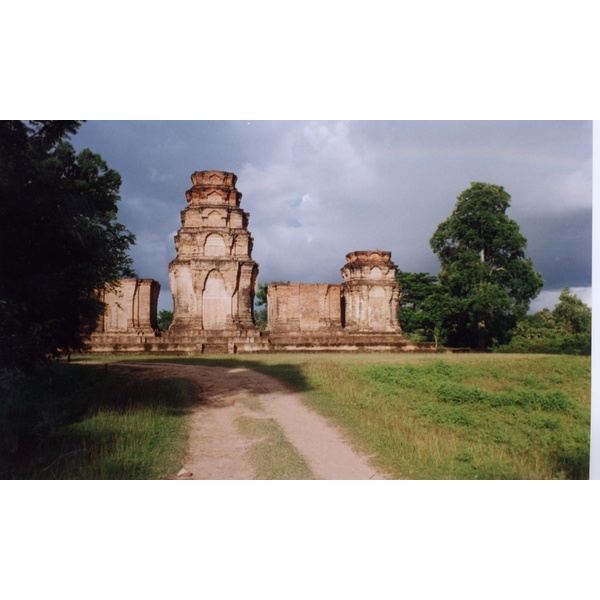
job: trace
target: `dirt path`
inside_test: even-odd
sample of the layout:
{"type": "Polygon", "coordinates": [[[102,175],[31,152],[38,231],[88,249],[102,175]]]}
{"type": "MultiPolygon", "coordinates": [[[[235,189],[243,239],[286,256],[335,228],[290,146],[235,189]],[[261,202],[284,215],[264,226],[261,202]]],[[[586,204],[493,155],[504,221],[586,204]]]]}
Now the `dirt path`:
{"type": "Polygon", "coordinates": [[[110,368],[144,377],[157,378],[184,378],[192,381],[199,403],[193,414],[188,455],[179,478],[206,480],[240,480],[261,478],[252,451],[262,440],[251,435],[241,426],[242,422],[274,421],[287,440],[302,458],[315,479],[338,480],[385,479],[384,475],[370,466],[366,457],[357,454],[343,438],[340,432],[328,424],[325,419],[306,407],[301,401],[298,394],[291,391],[280,381],[258,372],[243,368],[233,368],[167,364],[139,364],[112,364],[110,368]]]}

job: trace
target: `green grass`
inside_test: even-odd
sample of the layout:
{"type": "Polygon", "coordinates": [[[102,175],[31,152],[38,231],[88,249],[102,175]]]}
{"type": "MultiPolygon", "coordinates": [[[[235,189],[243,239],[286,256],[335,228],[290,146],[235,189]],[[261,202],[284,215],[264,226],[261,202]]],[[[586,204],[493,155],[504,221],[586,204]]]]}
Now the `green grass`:
{"type": "Polygon", "coordinates": [[[282,430],[274,419],[270,419],[246,417],[240,417],[237,422],[238,427],[245,437],[254,442],[249,451],[249,456],[257,474],[257,479],[274,480],[298,480],[315,479],[302,456],[288,440],[282,430]]]}
{"type": "Polygon", "coordinates": [[[137,381],[96,367],[77,365],[53,365],[51,369],[41,368],[32,376],[12,383],[13,397],[3,403],[2,429],[8,433],[12,443],[2,446],[0,472],[3,478],[32,479],[159,479],[172,477],[181,467],[187,444],[191,396],[187,380],[167,379],[156,381],[137,381]]]}
{"type": "Polygon", "coordinates": [[[590,391],[590,359],[577,357],[525,357],[477,355],[455,355],[439,357],[400,357],[382,364],[370,357],[362,364],[354,364],[350,361],[331,362],[311,367],[316,392],[307,396],[309,404],[342,425],[364,450],[377,453],[380,465],[395,476],[413,479],[514,479],[587,478],[589,465],[590,391]]]}
{"type": "Polygon", "coordinates": [[[375,455],[378,466],[396,478],[421,479],[584,479],[588,477],[590,425],[591,361],[589,357],[537,355],[475,354],[422,355],[396,354],[280,354],[184,358],[146,357],[152,361],[254,368],[283,380],[302,393],[305,403],[343,428],[357,448],[370,455],[375,455]]]}

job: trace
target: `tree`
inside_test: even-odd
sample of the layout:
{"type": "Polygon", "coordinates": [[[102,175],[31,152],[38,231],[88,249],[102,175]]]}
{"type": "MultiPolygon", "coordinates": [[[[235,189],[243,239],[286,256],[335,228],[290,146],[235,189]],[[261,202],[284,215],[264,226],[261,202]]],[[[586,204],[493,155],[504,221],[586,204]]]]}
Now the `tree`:
{"type": "Polygon", "coordinates": [[[418,341],[430,341],[434,339],[434,326],[429,312],[427,308],[430,298],[436,293],[438,286],[438,278],[427,273],[419,273],[405,272],[398,270],[397,278],[402,288],[399,309],[399,321],[405,334],[418,341]]]}
{"type": "Polygon", "coordinates": [[[173,311],[165,310],[161,310],[158,314],[158,329],[161,331],[165,331],[169,329],[173,320],[173,311]]]}
{"type": "Polygon", "coordinates": [[[256,295],[254,300],[255,302],[254,318],[256,326],[260,329],[264,331],[267,326],[267,292],[268,284],[259,283],[256,295]]]}
{"type": "Polygon", "coordinates": [[[439,283],[438,278],[427,273],[412,273],[399,271],[397,277],[402,287],[399,310],[399,319],[404,333],[411,339],[415,341],[434,341],[437,348],[448,336],[445,321],[446,314],[452,313],[455,301],[439,283]]]}
{"type": "Polygon", "coordinates": [[[555,307],[552,313],[557,324],[563,328],[565,332],[577,334],[582,333],[591,333],[591,310],[583,301],[570,291],[569,287],[564,287],[559,297],[559,302],[555,307]]]}
{"type": "Polygon", "coordinates": [[[81,121],[2,121],[0,125],[0,362],[22,364],[31,363],[49,355],[82,347],[86,335],[93,329],[102,308],[97,291],[122,276],[134,276],[128,251],[135,238],[116,218],[121,178],[117,172],[109,168],[100,156],[87,149],[77,154],[66,139],[77,131],[81,121]]]}
{"type": "Polygon", "coordinates": [[[429,243],[441,262],[439,278],[441,287],[451,300],[448,304],[444,320],[449,345],[476,348],[483,351],[492,343],[508,343],[518,322],[527,313],[531,299],[536,297],[543,285],[541,275],[534,270],[531,260],[525,257],[526,241],[516,222],[508,218],[506,211],[510,205],[510,196],[501,186],[477,182],[461,193],[450,217],[440,224],[429,243]]]}
{"type": "Polygon", "coordinates": [[[563,288],[559,298],[559,302],[551,312],[547,307],[534,314],[528,314],[520,320],[510,344],[498,346],[496,350],[510,352],[568,354],[591,355],[591,309],[576,296],[570,292],[569,288],[563,288]]]}

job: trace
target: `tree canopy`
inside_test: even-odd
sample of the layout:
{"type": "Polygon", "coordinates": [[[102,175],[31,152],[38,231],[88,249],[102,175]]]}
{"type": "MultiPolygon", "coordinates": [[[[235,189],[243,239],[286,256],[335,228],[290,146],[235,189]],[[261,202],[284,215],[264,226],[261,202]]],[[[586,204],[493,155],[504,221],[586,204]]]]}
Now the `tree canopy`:
{"type": "Polygon", "coordinates": [[[415,273],[398,270],[397,277],[402,289],[399,310],[399,319],[404,333],[420,341],[431,341],[433,337],[433,329],[432,316],[429,309],[430,300],[436,293],[438,289],[438,278],[427,273],[415,273]]]}
{"type": "Polygon", "coordinates": [[[171,325],[173,320],[173,311],[164,309],[159,311],[157,321],[159,331],[167,331],[171,325]]]}
{"type": "Polygon", "coordinates": [[[554,307],[553,314],[554,318],[558,326],[562,328],[565,332],[572,334],[591,334],[592,318],[591,309],[566,286],[561,291],[558,304],[554,307]]]}
{"type": "Polygon", "coordinates": [[[448,335],[447,343],[452,346],[485,349],[491,344],[508,342],[518,322],[527,312],[531,300],[537,296],[543,285],[542,276],[534,270],[532,262],[524,255],[527,243],[516,222],[508,218],[506,211],[510,205],[510,196],[501,186],[477,182],[459,195],[453,213],[439,225],[429,243],[441,262],[439,280],[448,300],[445,310],[444,325],[448,335]]]}
{"type": "Polygon", "coordinates": [[[527,315],[519,321],[515,334],[510,343],[499,348],[501,351],[529,353],[534,352],[591,355],[592,314],[591,309],[566,286],[560,293],[559,301],[551,312],[547,307],[536,313],[527,315]]]}
{"type": "Polygon", "coordinates": [[[77,154],[67,139],[78,130],[81,121],[1,121],[0,126],[0,361],[22,363],[32,362],[50,354],[81,347],[85,336],[94,326],[102,308],[96,292],[105,285],[123,276],[134,276],[128,251],[135,238],[116,218],[121,176],[88,148],[77,154]]]}

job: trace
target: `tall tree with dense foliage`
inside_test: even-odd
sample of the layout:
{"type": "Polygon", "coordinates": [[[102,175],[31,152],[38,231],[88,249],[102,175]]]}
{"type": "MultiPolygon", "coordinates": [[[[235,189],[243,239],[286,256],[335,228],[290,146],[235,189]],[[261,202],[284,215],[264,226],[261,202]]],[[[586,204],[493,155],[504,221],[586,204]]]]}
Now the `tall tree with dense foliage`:
{"type": "Polygon", "coordinates": [[[440,284],[437,277],[424,272],[416,273],[398,271],[397,278],[402,288],[399,309],[399,320],[404,334],[414,341],[434,341],[437,346],[446,339],[447,335],[445,328],[445,316],[453,309],[454,301],[440,284]]]}
{"type": "Polygon", "coordinates": [[[524,255],[527,243],[516,222],[508,218],[506,211],[510,205],[510,196],[501,186],[477,182],[461,193],[450,217],[440,224],[429,243],[441,262],[439,278],[441,286],[452,300],[445,315],[445,327],[448,333],[447,345],[476,348],[482,350],[495,343],[509,342],[519,320],[527,313],[531,300],[537,296],[543,285],[542,276],[536,272],[530,259],[524,255]]]}
{"type": "Polygon", "coordinates": [[[0,126],[0,362],[20,364],[34,362],[48,355],[81,347],[86,333],[93,327],[102,308],[95,292],[118,277],[134,275],[128,250],[135,238],[116,218],[121,178],[117,172],[109,168],[100,156],[87,149],[77,154],[66,140],[78,131],[81,121],[1,121],[0,126]]]}
{"type": "Polygon", "coordinates": [[[399,309],[399,320],[404,333],[417,341],[430,341],[434,339],[433,332],[434,327],[430,313],[427,309],[430,298],[435,295],[438,288],[438,278],[427,273],[415,273],[398,270],[397,278],[402,288],[399,309]]]}

